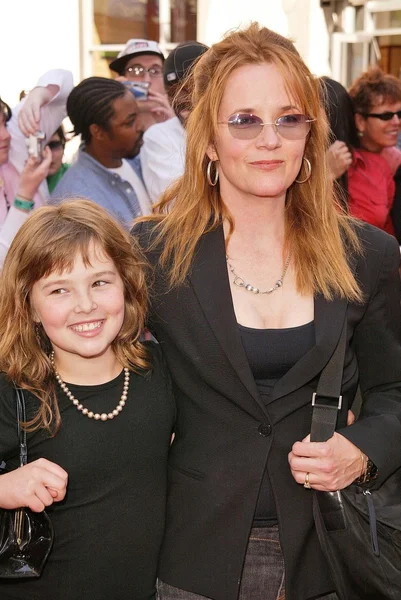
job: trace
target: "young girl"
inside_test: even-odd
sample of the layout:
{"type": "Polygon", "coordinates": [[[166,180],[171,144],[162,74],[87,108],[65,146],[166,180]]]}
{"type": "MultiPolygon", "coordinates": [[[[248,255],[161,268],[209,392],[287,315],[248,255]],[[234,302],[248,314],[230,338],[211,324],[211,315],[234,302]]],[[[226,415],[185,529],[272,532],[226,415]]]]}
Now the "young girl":
{"type": "Polygon", "coordinates": [[[101,600],[146,600],[154,598],[156,566],[164,522],[167,457],[175,410],[168,377],[157,344],[140,341],[146,313],[147,293],[140,253],[129,237],[103,209],[89,201],[74,200],[57,206],[39,208],[18,231],[5,261],[0,288],[0,433],[0,461],[6,461],[7,472],[0,477],[0,507],[11,509],[26,505],[34,511],[48,510],[55,530],[55,543],[41,578],[27,581],[0,581],[1,599],[77,600],[87,596],[101,600]],[[28,465],[17,469],[19,452],[16,431],[16,401],[13,383],[24,389],[27,407],[28,465]]]}

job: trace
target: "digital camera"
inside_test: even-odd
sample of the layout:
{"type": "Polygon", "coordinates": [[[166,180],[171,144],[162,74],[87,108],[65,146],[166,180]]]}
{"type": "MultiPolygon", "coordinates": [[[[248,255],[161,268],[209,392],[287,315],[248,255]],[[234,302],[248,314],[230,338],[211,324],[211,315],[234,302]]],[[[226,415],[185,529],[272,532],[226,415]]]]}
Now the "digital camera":
{"type": "Polygon", "coordinates": [[[42,160],[42,152],[44,147],[44,143],[45,137],[44,132],[39,131],[34,134],[29,135],[26,139],[26,144],[28,151],[28,155],[31,157],[37,158],[38,160],[42,160]]]}
{"type": "Polygon", "coordinates": [[[137,101],[147,101],[148,97],[150,82],[144,82],[124,81],[123,84],[132,92],[134,96],[137,101]]]}

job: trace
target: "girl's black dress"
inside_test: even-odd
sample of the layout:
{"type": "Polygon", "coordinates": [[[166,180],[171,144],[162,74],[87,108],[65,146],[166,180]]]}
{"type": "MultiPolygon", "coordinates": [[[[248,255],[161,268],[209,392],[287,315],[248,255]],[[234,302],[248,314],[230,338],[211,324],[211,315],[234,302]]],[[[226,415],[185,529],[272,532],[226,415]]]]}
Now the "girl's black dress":
{"type": "MultiPolygon", "coordinates": [[[[67,495],[63,501],[52,505],[48,510],[55,528],[55,543],[42,577],[38,580],[9,583],[0,579],[0,600],[81,600],[87,598],[95,600],[148,600],[154,597],[157,561],[164,525],[166,494],[167,457],[175,413],[175,408],[169,380],[158,345],[148,342],[148,347],[153,366],[151,372],[144,376],[131,372],[128,396],[125,408],[117,418],[104,422],[92,420],[82,415],[60,389],[59,399],[62,421],[61,429],[54,438],[50,438],[42,431],[28,435],[28,462],[43,457],[58,464],[68,472],[69,476],[67,495]]],[[[4,375],[0,375],[0,464],[3,459],[10,470],[18,465],[18,447],[16,429],[15,394],[4,375]]],[[[67,385],[76,398],[91,410],[108,413],[117,405],[122,393],[124,372],[106,384],[94,386],[67,385]]],[[[34,397],[27,395],[27,409],[32,410],[35,403],[34,397]]]]}

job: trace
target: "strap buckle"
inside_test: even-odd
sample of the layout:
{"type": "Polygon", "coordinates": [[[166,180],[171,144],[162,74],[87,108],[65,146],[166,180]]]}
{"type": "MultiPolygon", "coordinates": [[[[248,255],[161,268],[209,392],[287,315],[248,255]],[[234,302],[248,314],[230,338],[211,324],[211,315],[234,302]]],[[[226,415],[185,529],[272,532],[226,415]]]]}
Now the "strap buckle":
{"type": "Polygon", "coordinates": [[[317,396],[317,392],[314,392],[312,396],[312,407],[316,406],[326,408],[330,408],[336,410],[341,410],[342,406],[342,395],[333,397],[323,396],[317,396]],[[330,400],[337,400],[337,405],[334,405],[330,402],[326,404],[324,402],[322,403],[318,403],[316,402],[317,398],[326,398],[330,400]]]}

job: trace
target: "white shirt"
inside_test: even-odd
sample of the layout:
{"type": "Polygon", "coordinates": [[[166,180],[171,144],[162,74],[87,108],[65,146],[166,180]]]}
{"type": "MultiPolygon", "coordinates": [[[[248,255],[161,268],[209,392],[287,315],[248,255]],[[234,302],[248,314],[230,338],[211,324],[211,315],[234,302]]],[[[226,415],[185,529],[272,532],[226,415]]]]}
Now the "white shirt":
{"type": "Polygon", "coordinates": [[[155,124],[146,130],[143,139],[144,143],[141,149],[140,156],[143,176],[150,198],[152,202],[157,202],[162,194],[170,184],[183,175],[185,164],[186,138],[185,130],[177,116],[162,123],[155,124]]]}
{"type": "Polygon", "coordinates": [[[121,178],[129,183],[132,187],[136,194],[141,210],[142,215],[146,215],[150,214],[151,210],[151,202],[148,194],[145,187],[140,178],[128,162],[124,159],[122,159],[122,165],[117,168],[109,169],[109,170],[118,174],[121,178]]]}

